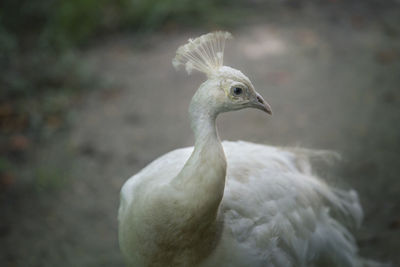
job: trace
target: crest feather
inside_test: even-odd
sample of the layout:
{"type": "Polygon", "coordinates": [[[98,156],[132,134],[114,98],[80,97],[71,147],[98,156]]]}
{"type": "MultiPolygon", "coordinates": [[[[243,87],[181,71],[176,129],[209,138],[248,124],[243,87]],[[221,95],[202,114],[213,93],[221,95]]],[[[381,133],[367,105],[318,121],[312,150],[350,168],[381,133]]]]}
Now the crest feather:
{"type": "Polygon", "coordinates": [[[173,66],[177,69],[181,66],[184,66],[189,75],[193,69],[195,69],[208,75],[209,76],[216,72],[223,64],[223,60],[225,41],[232,38],[232,36],[229,32],[219,31],[206,34],[194,39],[189,39],[187,44],[181,46],[177,49],[175,57],[172,62],[173,66]]]}

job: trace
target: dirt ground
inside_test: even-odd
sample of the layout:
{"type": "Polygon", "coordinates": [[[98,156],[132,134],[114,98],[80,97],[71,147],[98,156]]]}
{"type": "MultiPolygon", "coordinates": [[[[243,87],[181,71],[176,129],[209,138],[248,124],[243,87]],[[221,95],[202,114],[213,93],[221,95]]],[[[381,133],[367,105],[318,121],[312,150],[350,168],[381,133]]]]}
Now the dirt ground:
{"type": "MultiPolygon", "coordinates": [[[[256,88],[272,106],[274,116],[268,117],[259,111],[247,110],[221,115],[217,123],[222,139],[251,141],[281,146],[300,146],[338,151],[344,159],[334,167],[319,171],[335,185],[357,189],[365,212],[364,226],[356,233],[361,253],[366,257],[400,265],[400,74],[400,34],[386,24],[360,16],[328,17],[311,7],[303,9],[301,13],[284,12],[266,19],[261,17],[232,32],[235,38],[227,44],[225,63],[242,71],[249,76],[256,88]]],[[[0,266],[19,266],[61,267],[66,266],[123,266],[117,242],[117,214],[120,188],[124,181],[155,158],[173,149],[194,144],[188,120],[187,110],[190,99],[205,77],[197,73],[190,76],[174,70],[171,64],[176,48],[188,38],[203,32],[153,34],[147,41],[124,35],[111,37],[82,53],[82,61],[90,65],[98,79],[105,82],[99,89],[83,95],[79,106],[74,110],[71,129],[37,149],[29,162],[20,171],[21,180],[9,190],[1,193],[0,246],[0,266]]]]}

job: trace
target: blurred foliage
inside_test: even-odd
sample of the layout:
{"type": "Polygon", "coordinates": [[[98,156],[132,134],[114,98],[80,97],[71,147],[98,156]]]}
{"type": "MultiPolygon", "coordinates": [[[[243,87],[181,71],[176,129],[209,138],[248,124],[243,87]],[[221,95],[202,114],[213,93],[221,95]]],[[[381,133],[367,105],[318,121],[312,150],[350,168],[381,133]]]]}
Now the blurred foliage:
{"type": "Polygon", "coordinates": [[[129,29],[139,31],[151,31],[163,27],[166,23],[170,25],[174,23],[184,23],[190,26],[207,23],[216,24],[221,23],[217,14],[221,15],[221,7],[229,2],[226,0],[207,0],[201,1],[181,0],[84,0],[61,0],[57,6],[55,13],[49,21],[45,39],[53,42],[57,42],[56,46],[62,46],[84,42],[94,35],[106,31],[112,31],[118,29],[129,29]]]}
{"type": "Polygon", "coordinates": [[[206,0],[202,1],[180,0],[46,0],[39,1],[21,0],[3,0],[0,4],[0,67],[1,71],[0,78],[1,87],[0,100],[5,100],[11,97],[30,96],[38,93],[42,90],[60,88],[64,83],[66,76],[70,82],[76,74],[76,61],[70,60],[65,60],[65,51],[86,43],[98,34],[119,30],[133,30],[137,32],[146,32],[155,30],[171,25],[185,23],[185,25],[216,24],[227,19],[221,19],[220,8],[229,1],[225,0],[206,0]]]}
{"type": "Polygon", "coordinates": [[[35,169],[34,174],[34,184],[38,192],[45,192],[53,191],[59,189],[61,189],[68,181],[68,175],[61,170],[56,168],[47,166],[48,167],[43,167],[35,169]]]}
{"type": "MultiPolygon", "coordinates": [[[[240,18],[228,10],[232,10],[232,1],[224,0],[205,0],[201,1],[183,0],[1,0],[0,5],[0,156],[4,155],[16,159],[15,155],[24,154],[31,146],[25,145],[37,143],[43,136],[45,138],[63,128],[70,115],[71,106],[77,101],[77,93],[80,89],[94,87],[89,72],[79,57],[79,50],[101,35],[118,31],[128,31],[138,34],[146,34],[158,30],[172,30],[180,26],[210,26],[225,25],[240,18]],[[225,6],[229,3],[231,7],[227,10],[225,6]]],[[[235,4],[240,0],[234,0],[235,4]]]]}

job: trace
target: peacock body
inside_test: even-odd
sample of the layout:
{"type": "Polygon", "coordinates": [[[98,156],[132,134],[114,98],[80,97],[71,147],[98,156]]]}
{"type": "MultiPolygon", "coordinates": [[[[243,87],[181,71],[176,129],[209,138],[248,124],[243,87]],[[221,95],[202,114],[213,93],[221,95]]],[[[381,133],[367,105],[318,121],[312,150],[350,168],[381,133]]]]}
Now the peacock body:
{"type": "Polygon", "coordinates": [[[236,142],[220,141],[215,123],[218,113],[247,108],[256,108],[271,114],[271,108],[255,90],[249,79],[239,71],[223,65],[224,41],[232,36],[227,32],[214,32],[191,40],[177,50],[174,66],[184,65],[188,72],[195,69],[207,74],[208,80],[201,85],[191,101],[189,112],[195,137],[195,146],[175,150],[158,158],[128,180],[122,187],[119,214],[119,236],[120,246],[129,266],[191,266],[210,267],[225,266],[229,267],[264,266],[284,267],[297,266],[339,266],[343,267],[374,266],[379,264],[358,257],[356,242],[349,231],[359,226],[362,218],[362,211],[355,191],[346,191],[330,187],[312,172],[310,158],[329,160],[335,157],[335,153],[294,148],[281,148],[240,141],[236,142]]]}

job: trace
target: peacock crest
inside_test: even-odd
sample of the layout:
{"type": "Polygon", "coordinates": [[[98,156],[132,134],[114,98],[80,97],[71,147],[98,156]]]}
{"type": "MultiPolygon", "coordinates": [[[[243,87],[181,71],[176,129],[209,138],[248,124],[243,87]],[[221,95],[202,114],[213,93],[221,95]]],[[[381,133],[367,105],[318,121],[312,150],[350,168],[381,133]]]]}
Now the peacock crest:
{"type": "Polygon", "coordinates": [[[176,55],[172,62],[173,66],[178,70],[180,66],[184,66],[189,75],[193,69],[195,69],[206,74],[207,76],[211,76],[216,73],[221,66],[223,66],[223,60],[225,41],[232,38],[232,36],[229,32],[221,31],[216,31],[211,33],[205,34],[197,38],[188,40],[188,43],[179,47],[176,52],[176,55]]]}

